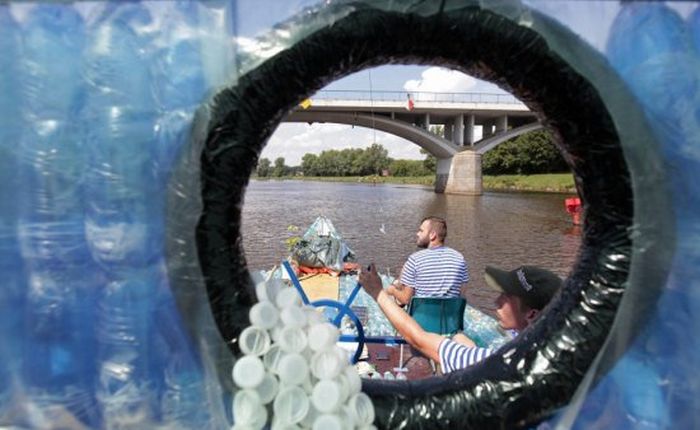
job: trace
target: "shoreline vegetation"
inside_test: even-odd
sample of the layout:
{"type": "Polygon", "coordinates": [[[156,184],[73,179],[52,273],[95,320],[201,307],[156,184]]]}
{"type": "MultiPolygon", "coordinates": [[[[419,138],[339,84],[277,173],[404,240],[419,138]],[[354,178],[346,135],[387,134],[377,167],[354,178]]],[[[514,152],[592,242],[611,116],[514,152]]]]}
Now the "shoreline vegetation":
{"type": "MultiPolygon", "coordinates": [[[[543,192],[554,193],[577,194],[572,173],[554,173],[550,174],[516,175],[501,175],[495,176],[483,175],[483,187],[485,191],[532,192],[543,192]]],[[[434,186],[435,175],[423,176],[384,176],[372,175],[370,176],[331,176],[325,177],[315,176],[311,177],[297,176],[267,177],[261,178],[254,176],[250,179],[263,180],[295,180],[325,182],[333,182],[391,184],[398,184],[434,186]]]]}

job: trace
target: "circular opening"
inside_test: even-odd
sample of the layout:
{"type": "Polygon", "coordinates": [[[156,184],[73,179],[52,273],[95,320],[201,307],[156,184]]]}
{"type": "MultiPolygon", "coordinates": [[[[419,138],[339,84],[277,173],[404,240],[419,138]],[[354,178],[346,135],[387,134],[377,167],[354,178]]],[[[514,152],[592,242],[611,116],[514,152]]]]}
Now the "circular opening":
{"type": "MultiPolygon", "coordinates": [[[[565,404],[603,343],[614,318],[628,276],[631,244],[628,230],[632,225],[633,203],[628,170],[612,117],[593,85],[555,53],[535,30],[521,26],[501,16],[471,6],[425,16],[418,13],[359,9],[304,38],[241,77],[236,85],[223,91],[215,98],[209,131],[201,159],[203,212],[196,232],[199,257],[215,319],[224,338],[233,340],[231,348],[237,354],[236,338],[247,325],[248,310],[254,302],[240,236],[242,196],[263,145],[282,118],[296,104],[334,78],[383,63],[440,64],[498,84],[528,104],[559,137],[561,148],[575,173],[586,210],[582,253],[559,299],[550,307],[546,323],[537,323],[500,353],[473,368],[417,383],[366,382],[364,388],[375,404],[379,425],[389,428],[418,426],[439,415],[443,426],[513,427],[535,422],[565,404]],[[427,407],[435,413],[423,414],[427,407]]],[[[603,59],[564,29],[531,10],[532,18],[590,57],[593,68],[608,71],[603,59]]]]}

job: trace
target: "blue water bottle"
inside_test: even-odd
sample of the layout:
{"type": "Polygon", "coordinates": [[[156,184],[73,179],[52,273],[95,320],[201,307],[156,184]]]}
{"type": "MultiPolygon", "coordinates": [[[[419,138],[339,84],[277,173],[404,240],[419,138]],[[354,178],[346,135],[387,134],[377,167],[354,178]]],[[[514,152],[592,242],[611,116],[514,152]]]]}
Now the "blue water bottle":
{"type": "MultiPolygon", "coordinates": [[[[17,175],[22,185],[17,191],[18,239],[28,278],[23,353],[23,379],[28,401],[41,410],[59,408],[89,428],[98,424],[92,389],[94,374],[94,306],[91,302],[96,286],[84,235],[82,176],[84,169],[84,151],[79,118],[83,102],[83,87],[81,62],[84,38],[84,22],[76,11],[64,5],[41,4],[32,9],[24,23],[23,36],[23,54],[20,58],[21,123],[23,128],[17,151],[17,175]]],[[[44,423],[33,423],[40,428],[44,423]]]]}
{"type": "Polygon", "coordinates": [[[21,54],[20,35],[20,28],[10,13],[8,6],[3,4],[0,8],[0,52],[4,53],[0,57],[0,111],[0,195],[2,199],[0,206],[0,271],[3,275],[0,284],[0,306],[3,310],[0,314],[0,352],[0,360],[3,364],[0,368],[0,422],[5,422],[3,418],[11,409],[12,397],[16,389],[13,385],[19,370],[22,327],[21,323],[24,304],[25,287],[22,272],[23,266],[16,235],[17,227],[16,199],[18,186],[17,177],[17,144],[21,132],[20,117],[20,93],[18,88],[19,72],[16,66],[21,54]]]}

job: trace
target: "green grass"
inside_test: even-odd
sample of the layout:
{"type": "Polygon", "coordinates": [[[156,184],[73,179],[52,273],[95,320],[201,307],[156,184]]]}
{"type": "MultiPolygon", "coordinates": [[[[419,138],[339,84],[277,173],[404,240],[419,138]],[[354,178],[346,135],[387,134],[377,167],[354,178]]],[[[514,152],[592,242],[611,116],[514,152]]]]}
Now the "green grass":
{"type": "Polygon", "coordinates": [[[525,191],[551,192],[574,193],[576,192],[572,173],[561,173],[559,174],[516,175],[483,176],[483,185],[484,189],[491,190],[525,191]]]}
{"type": "MultiPolygon", "coordinates": [[[[483,176],[483,186],[485,190],[496,191],[520,191],[576,193],[572,173],[556,174],[518,175],[483,176]]],[[[278,178],[266,178],[274,180],[297,180],[329,182],[373,183],[382,184],[386,183],[395,184],[407,184],[433,186],[436,177],[432,176],[404,177],[357,176],[343,177],[313,177],[293,176],[278,178]]]]}

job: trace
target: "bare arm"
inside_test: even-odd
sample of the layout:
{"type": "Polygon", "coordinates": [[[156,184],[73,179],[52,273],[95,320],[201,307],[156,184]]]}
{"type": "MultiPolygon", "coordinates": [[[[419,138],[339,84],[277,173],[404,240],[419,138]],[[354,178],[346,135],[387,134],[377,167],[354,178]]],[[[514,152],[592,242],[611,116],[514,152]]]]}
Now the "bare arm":
{"type": "Polygon", "coordinates": [[[425,356],[435,361],[439,361],[438,348],[444,337],[437,334],[427,332],[422,329],[415,320],[408,315],[382,287],[381,281],[377,273],[373,263],[368,270],[362,270],[359,276],[359,281],[365,290],[377,303],[387,318],[394,327],[409,344],[420,351],[425,356]]]}
{"type": "Polygon", "coordinates": [[[415,290],[411,287],[399,282],[396,284],[392,284],[386,291],[403,305],[407,305],[411,300],[414,294],[415,290]]]}

